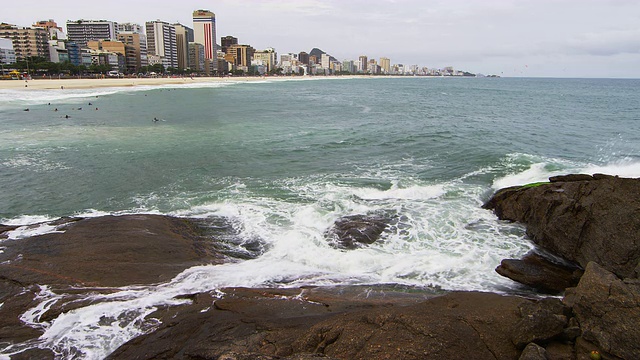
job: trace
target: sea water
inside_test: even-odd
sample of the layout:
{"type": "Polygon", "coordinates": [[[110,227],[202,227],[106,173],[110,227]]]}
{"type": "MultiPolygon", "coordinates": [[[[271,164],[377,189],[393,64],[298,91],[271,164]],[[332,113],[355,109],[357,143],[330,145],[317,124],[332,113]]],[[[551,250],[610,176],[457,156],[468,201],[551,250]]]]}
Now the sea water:
{"type": "MultiPolygon", "coordinates": [[[[252,259],[188,269],[168,283],[152,286],[123,288],[107,295],[91,295],[97,304],[70,311],[47,323],[38,317],[62,295],[42,286],[38,305],[23,315],[23,321],[46,331],[39,340],[0,350],[5,355],[30,347],[52,348],[62,357],[102,358],[130,339],[158,325],[144,318],[159,306],[183,303],[174,296],[232,286],[273,287],[392,284],[449,290],[473,290],[514,293],[520,290],[516,284],[493,271],[503,258],[517,258],[534,248],[521,226],[499,221],[481,206],[496,189],[545,180],[550,176],[569,173],[603,173],[640,178],[640,80],[471,78],[409,78],[321,79],[313,81],[282,81],[238,82],[82,90],[0,90],[0,217],[0,224],[26,225],[66,216],[144,213],[203,218],[223,215],[249,244],[259,241],[263,250],[252,259]],[[350,251],[338,250],[328,245],[324,234],[339,217],[356,214],[381,214],[398,220],[376,244],[350,251]],[[118,319],[109,323],[99,319],[118,319]]],[[[60,231],[51,225],[17,228],[6,241],[17,241],[37,233],[60,231]]]]}

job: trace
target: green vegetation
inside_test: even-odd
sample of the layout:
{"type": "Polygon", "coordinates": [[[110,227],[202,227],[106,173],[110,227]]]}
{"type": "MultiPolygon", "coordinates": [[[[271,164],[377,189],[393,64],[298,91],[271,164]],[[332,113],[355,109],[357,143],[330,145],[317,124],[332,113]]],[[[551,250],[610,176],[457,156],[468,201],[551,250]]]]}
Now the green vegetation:
{"type": "Polygon", "coordinates": [[[546,181],[548,182],[539,182],[527,184],[520,187],[520,189],[523,189],[537,187],[541,185],[548,184],[550,184],[550,182],[546,181]]]}

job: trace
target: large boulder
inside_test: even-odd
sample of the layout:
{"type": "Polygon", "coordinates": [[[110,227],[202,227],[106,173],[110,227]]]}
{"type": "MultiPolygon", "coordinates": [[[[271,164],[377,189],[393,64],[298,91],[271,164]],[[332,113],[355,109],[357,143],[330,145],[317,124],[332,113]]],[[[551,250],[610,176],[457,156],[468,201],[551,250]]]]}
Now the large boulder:
{"type": "Polygon", "coordinates": [[[546,250],[567,260],[575,262],[584,267],[591,261],[595,261],[622,278],[636,277],[640,258],[640,179],[622,178],[604,175],[572,175],[572,176],[550,178],[551,183],[533,184],[529,186],[513,187],[500,190],[483,206],[488,209],[492,209],[500,219],[520,222],[527,225],[527,233],[534,242],[546,250]]]}
{"type": "Polygon", "coordinates": [[[583,272],[582,269],[567,263],[554,262],[539,254],[535,253],[531,253],[520,259],[504,259],[496,269],[496,272],[515,281],[532,287],[542,292],[549,293],[562,293],[566,288],[576,286],[583,272]]]}
{"type": "Polygon", "coordinates": [[[335,221],[333,227],[327,231],[326,236],[328,237],[330,244],[338,248],[347,249],[354,249],[364,245],[371,244],[378,240],[389,224],[390,220],[384,217],[377,215],[352,215],[343,217],[335,221]]]}
{"type": "Polygon", "coordinates": [[[568,317],[569,309],[563,306],[560,300],[551,298],[547,298],[536,302],[528,302],[524,303],[519,306],[519,314],[520,318],[514,323],[511,331],[513,344],[522,349],[532,342],[539,343],[545,343],[562,337],[568,324],[568,317]]]}
{"type": "Polygon", "coordinates": [[[568,289],[563,302],[571,306],[580,326],[584,340],[594,343],[601,349],[611,354],[624,359],[640,359],[640,332],[637,327],[640,322],[640,281],[633,279],[621,280],[613,274],[594,262],[590,262],[586,267],[585,272],[576,288],[568,289]]]}

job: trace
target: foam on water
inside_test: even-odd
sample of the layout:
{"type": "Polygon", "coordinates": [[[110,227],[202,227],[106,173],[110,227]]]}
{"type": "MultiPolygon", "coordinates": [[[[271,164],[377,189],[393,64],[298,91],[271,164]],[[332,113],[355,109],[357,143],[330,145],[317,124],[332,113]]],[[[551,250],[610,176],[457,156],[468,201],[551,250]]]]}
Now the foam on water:
{"type": "MultiPolygon", "coordinates": [[[[187,89],[210,88],[217,88],[242,84],[264,84],[277,82],[292,81],[330,80],[342,78],[313,78],[307,77],[301,78],[293,77],[291,78],[266,78],[262,80],[253,80],[249,81],[240,79],[226,78],[219,81],[203,82],[190,82],[185,78],[183,83],[176,83],[156,85],[144,85],[96,88],[88,89],[48,89],[44,90],[6,89],[0,89],[0,110],[20,108],[31,105],[39,105],[52,102],[57,103],[79,103],[83,102],[88,98],[92,98],[111,95],[119,93],[132,93],[166,89],[187,89]]],[[[136,83],[136,79],[131,79],[132,83],[136,83]]]]}
{"type": "Polygon", "coordinates": [[[584,168],[582,170],[583,173],[591,174],[598,173],[613,175],[617,175],[622,177],[635,178],[640,178],[640,161],[635,160],[631,159],[626,159],[603,165],[591,165],[584,168]]]}
{"type": "Polygon", "coordinates": [[[22,226],[14,230],[7,232],[8,240],[14,240],[36,236],[45,234],[50,233],[62,233],[65,231],[60,231],[57,226],[50,225],[46,224],[37,224],[39,225],[22,226]]]}
{"type": "MultiPolygon", "coordinates": [[[[497,221],[492,213],[480,208],[481,196],[487,191],[483,186],[466,184],[463,180],[484,173],[496,172],[495,166],[463,175],[460,179],[437,184],[421,183],[415,180],[392,181],[389,189],[348,185],[325,179],[291,179],[281,185],[289,191],[314,200],[308,203],[258,197],[242,182],[233,183],[226,189],[232,196],[227,200],[209,203],[174,212],[176,216],[196,217],[223,216],[237,223],[242,239],[262,239],[267,251],[257,258],[212,266],[197,266],[186,270],[166,284],[142,287],[126,287],[112,293],[91,295],[92,304],[62,314],[50,323],[42,322],[39,317],[54,303],[64,298],[43,287],[40,303],[23,315],[23,322],[45,329],[45,333],[35,342],[3,350],[3,356],[33,346],[53,349],[61,357],[103,358],[130,339],[155,328],[159,324],[145,317],[159,307],[183,304],[187,300],[175,300],[178,295],[207,291],[218,291],[226,287],[296,287],[308,285],[322,286],[354,284],[399,284],[422,287],[435,287],[447,290],[472,290],[504,292],[514,285],[511,281],[496,274],[493,270],[503,258],[518,258],[534,247],[526,238],[522,227],[497,221]],[[384,214],[397,220],[385,232],[381,240],[368,247],[347,251],[331,247],[325,237],[325,231],[340,217],[353,214],[384,214]],[[75,354],[67,349],[77,349],[75,354]]],[[[495,179],[493,187],[544,180],[551,175],[568,170],[606,170],[610,173],[637,174],[640,166],[632,162],[611,164],[597,167],[565,162],[560,164],[556,159],[529,158],[523,165],[522,155],[508,157],[504,168],[520,167],[520,171],[495,179]]],[[[83,216],[100,216],[106,213],[88,209],[83,216]]]]}
{"type": "MultiPolygon", "coordinates": [[[[234,85],[241,83],[237,81],[225,81],[223,82],[209,82],[183,83],[156,85],[147,85],[97,88],[87,89],[67,89],[61,90],[57,89],[47,90],[27,90],[19,89],[15,90],[5,89],[0,89],[0,110],[16,108],[20,108],[31,105],[40,105],[50,103],[67,103],[72,104],[85,102],[86,99],[111,95],[119,93],[133,93],[149,91],[160,89],[175,89],[212,88],[216,88],[234,85]]],[[[131,82],[135,82],[134,78],[131,82]]]]}
{"type": "MultiPolygon", "coordinates": [[[[512,186],[525,185],[531,183],[548,181],[549,177],[573,173],[587,174],[592,175],[598,173],[621,176],[621,177],[636,178],[640,177],[640,162],[631,158],[627,158],[600,165],[578,163],[555,159],[544,159],[537,157],[529,159],[533,162],[529,165],[525,165],[524,171],[516,171],[505,176],[497,178],[493,181],[492,188],[496,190],[499,189],[512,186]]],[[[513,159],[516,156],[509,156],[513,159]]]]}
{"type": "MultiPolygon", "coordinates": [[[[515,225],[498,222],[491,213],[479,207],[483,187],[467,185],[457,181],[438,184],[408,182],[394,182],[388,190],[347,185],[322,179],[292,179],[283,185],[287,190],[315,200],[307,203],[258,197],[240,182],[229,187],[232,198],[178,211],[173,215],[196,217],[222,216],[233,220],[241,228],[240,237],[248,239],[260,238],[267,250],[258,258],[212,266],[199,266],[188,269],[166,284],[144,287],[127,287],[106,295],[91,295],[92,305],[66,312],[49,323],[42,322],[39,317],[54,302],[64,297],[44,290],[40,304],[23,315],[24,322],[47,329],[35,346],[54,349],[61,357],[81,356],[90,359],[102,358],[130,339],[153,329],[158,324],[144,318],[160,306],[181,304],[186,301],[174,299],[178,295],[239,286],[244,287],[365,284],[399,284],[460,290],[481,290],[501,292],[512,286],[510,281],[497,275],[493,270],[502,258],[521,256],[532,248],[531,243],[525,240],[523,229],[515,225]],[[337,219],[348,214],[384,214],[396,220],[384,234],[382,240],[368,247],[347,251],[331,247],[325,237],[325,232],[337,219]],[[70,353],[68,349],[78,349],[79,354],[70,353]]],[[[89,215],[103,215],[98,211],[89,211],[89,215]]]]}

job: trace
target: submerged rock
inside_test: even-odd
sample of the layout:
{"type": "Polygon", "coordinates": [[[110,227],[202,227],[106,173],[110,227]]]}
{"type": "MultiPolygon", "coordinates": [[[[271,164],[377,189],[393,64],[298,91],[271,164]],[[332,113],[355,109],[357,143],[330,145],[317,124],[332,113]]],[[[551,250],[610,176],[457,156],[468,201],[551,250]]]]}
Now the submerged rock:
{"type": "Polygon", "coordinates": [[[337,220],[332,228],[328,230],[326,236],[328,237],[331,244],[338,248],[347,249],[354,249],[367,244],[371,244],[378,240],[383,232],[388,227],[390,220],[384,217],[376,215],[354,215],[343,217],[337,220]]]}
{"type": "Polygon", "coordinates": [[[513,187],[500,190],[483,206],[488,209],[492,209],[500,219],[515,221],[526,224],[527,233],[534,242],[551,253],[578,264],[583,267],[593,260],[621,278],[636,277],[640,258],[640,179],[622,178],[604,175],[573,175],[551,178],[552,182],[531,186],[513,187]]]}

